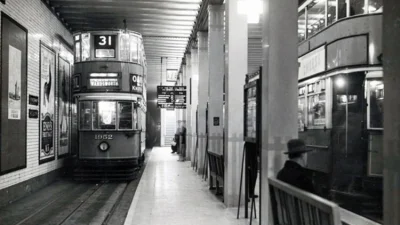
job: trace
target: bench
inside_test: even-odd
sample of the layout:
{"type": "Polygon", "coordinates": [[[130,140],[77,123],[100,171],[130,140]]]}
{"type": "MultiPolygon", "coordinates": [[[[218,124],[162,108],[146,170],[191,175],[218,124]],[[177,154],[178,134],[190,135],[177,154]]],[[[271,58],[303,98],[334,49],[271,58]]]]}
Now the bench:
{"type": "Polygon", "coordinates": [[[274,225],[314,225],[312,224],[321,225],[380,225],[380,224],[361,216],[339,207],[338,205],[316,195],[309,193],[273,178],[268,178],[273,222],[274,225]]]}
{"type": "Polygon", "coordinates": [[[213,186],[213,179],[215,179],[216,183],[216,190],[217,194],[222,194],[222,192],[220,189],[220,183],[223,184],[224,182],[224,156],[208,151],[207,150],[209,164],[210,170],[210,177],[211,175],[210,184],[211,189],[213,186]]]}
{"type": "Polygon", "coordinates": [[[340,216],[340,210],[338,205],[313,194],[309,193],[285,183],[273,178],[268,178],[269,182],[270,197],[274,224],[279,225],[314,225],[312,224],[321,225],[341,225],[340,216]]]}

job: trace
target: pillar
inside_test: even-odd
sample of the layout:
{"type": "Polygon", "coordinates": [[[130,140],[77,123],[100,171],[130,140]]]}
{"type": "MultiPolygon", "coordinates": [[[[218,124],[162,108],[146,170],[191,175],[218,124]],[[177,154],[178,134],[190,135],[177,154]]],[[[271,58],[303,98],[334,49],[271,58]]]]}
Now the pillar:
{"type": "Polygon", "coordinates": [[[224,5],[209,5],[208,9],[209,17],[209,30],[208,35],[209,41],[208,46],[209,74],[209,114],[208,118],[209,136],[209,151],[213,152],[220,155],[223,155],[223,145],[222,141],[223,133],[223,90],[224,68],[224,5]]]}
{"type": "Polygon", "coordinates": [[[246,15],[238,14],[238,0],[230,0],[225,3],[226,26],[225,24],[225,69],[226,75],[225,86],[226,94],[225,117],[225,150],[224,157],[225,163],[224,198],[224,203],[229,207],[237,206],[239,193],[240,177],[243,148],[243,87],[245,83],[245,76],[247,72],[247,56],[248,40],[247,19],[246,15]]]}
{"type": "Polygon", "coordinates": [[[208,32],[197,32],[198,41],[199,73],[198,100],[199,100],[198,105],[198,114],[199,118],[198,123],[198,135],[199,139],[198,152],[198,173],[202,175],[207,166],[205,165],[206,147],[206,122],[207,124],[206,115],[207,105],[208,99],[209,85],[208,81],[209,73],[208,64],[209,66],[208,59],[208,32]]]}
{"type": "Polygon", "coordinates": [[[383,25],[383,55],[384,85],[385,98],[384,101],[384,151],[383,155],[384,161],[384,210],[384,225],[400,224],[400,163],[400,121],[399,117],[400,107],[400,101],[398,97],[400,94],[400,37],[400,9],[398,0],[384,0],[383,25]]]}
{"type": "Polygon", "coordinates": [[[270,210],[269,206],[268,179],[269,176],[275,176],[282,167],[286,157],[283,153],[286,149],[286,144],[289,139],[298,137],[297,116],[298,111],[297,100],[298,81],[297,42],[297,12],[298,2],[291,0],[263,0],[263,19],[262,44],[263,50],[262,93],[262,127],[261,172],[261,224],[264,225],[268,224],[269,219],[268,215],[270,210]]]}
{"type": "MultiPolygon", "coordinates": [[[[166,146],[166,143],[169,141],[167,140],[166,139],[166,116],[167,114],[166,109],[160,109],[161,111],[161,146],[166,146]]],[[[169,60],[165,57],[163,57],[160,59],[161,73],[161,84],[159,85],[167,85],[167,81],[166,80],[167,76],[166,74],[167,64],[167,60],[169,60]]]]}
{"type": "Polygon", "coordinates": [[[184,72],[186,77],[185,82],[186,87],[187,85],[187,89],[186,102],[187,100],[186,107],[187,105],[186,112],[186,129],[187,127],[186,134],[187,134],[186,139],[186,160],[190,160],[191,158],[192,144],[192,119],[191,92],[191,84],[192,80],[191,71],[191,54],[186,52],[185,57],[186,64],[184,72]]]}
{"type": "Polygon", "coordinates": [[[195,162],[196,143],[197,133],[197,116],[196,114],[198,106],[198,84],[199,80],[198,67],[198,55],[197,42],[196,45],[191,48],[191,68],[192,86],[191,93],[192,97],[191,114],[191,126],[192,130],[191,147],[191,160],[193,166],[195,162]]]}

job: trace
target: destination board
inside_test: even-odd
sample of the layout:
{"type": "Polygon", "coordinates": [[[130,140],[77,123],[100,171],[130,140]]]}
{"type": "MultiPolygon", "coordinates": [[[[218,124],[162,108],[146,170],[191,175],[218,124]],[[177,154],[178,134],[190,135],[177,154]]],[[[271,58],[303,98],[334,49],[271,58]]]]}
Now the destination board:
{"type": "Polygon", "coordinates": [[[175,106],[173,107],[180,109],[186,109],[186,95],[187,93],[186,86],[175,86],[174,95],[175,102],[175,106]]]}
{"type": "Polygon", "coordinates": [[[157,107],[160,108],[174,108],[174,93],[175,91],[174,86],[157,86],[157,107]]]}
{"type": "Polygon", "coordinates": [[[187,94],[186,86],[158,86],[157,89],[157,104],[158,108],[162,108],[173,109],[173,108],[184,109],[186,108],[186,92],[187,94]]]}

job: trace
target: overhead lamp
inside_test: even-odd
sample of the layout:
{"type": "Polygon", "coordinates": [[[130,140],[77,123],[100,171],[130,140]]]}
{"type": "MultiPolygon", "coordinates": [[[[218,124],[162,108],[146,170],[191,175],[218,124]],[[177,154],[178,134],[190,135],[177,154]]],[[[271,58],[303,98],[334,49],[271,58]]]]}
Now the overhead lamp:
{"type": "Polygon", "coordinates": [[[339,77],[336,81],[337,82],[335,82],[338,88],[343,88],[344,87],[346,83],[344,78],[343,77],[339,77]]]}
{"type": "Polygon", "coordinates": [[[263,5],[261,0],[239,0],[238,3],[238,13],[247,15],[247,22],[251,24],[258,24],[260,19],[260,16],[263,12],[263,5]]]}

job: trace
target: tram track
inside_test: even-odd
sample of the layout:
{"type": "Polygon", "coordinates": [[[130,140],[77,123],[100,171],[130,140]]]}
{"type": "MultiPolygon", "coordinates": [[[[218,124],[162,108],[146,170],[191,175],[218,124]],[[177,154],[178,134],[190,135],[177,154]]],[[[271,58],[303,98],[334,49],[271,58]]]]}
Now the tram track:
{"type": "Polygon", "coordinates": [[[65,180],[59,181],[52,185],[54,187],[47,187],[37,193],[32,194],[29,198],[18,201],[4,208],[0,209],[0,224],[5,225],[35,225],[39,224],[60,225],[79,225],[83,224],[100,225],[106,225],[111,224],[116,225],[123,224],[132,200],[145,166],[145,164],[137,172],[136,179],[126,182],[102,182],[98,183],[80,182],[65,180]]]}

